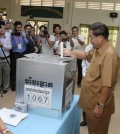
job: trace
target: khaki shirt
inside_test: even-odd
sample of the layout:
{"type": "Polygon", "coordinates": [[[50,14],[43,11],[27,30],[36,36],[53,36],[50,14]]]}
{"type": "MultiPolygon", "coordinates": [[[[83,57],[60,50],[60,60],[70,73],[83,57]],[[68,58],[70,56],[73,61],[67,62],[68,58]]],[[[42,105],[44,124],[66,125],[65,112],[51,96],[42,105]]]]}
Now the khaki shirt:
{"type": "Polygon", "coordinates": [[[81,93],[80,97],[79,104],[87,114],[93,115],[93,111],[99,100],[99,96],[100,96],[102,90],[101,90],[103,86],[110,87],[110,93],[108,98],[105,104],[104,110],[103,112],[103,116],[110,115],[113,113],[114,113],[114,95],[113,93],[117,79],[119,68],[120,62],[119,57],[113,46],[108,42],[107,43],[97,50],[95,49],[86,53],[86,54],[88,61],[91,61],[87,72],[82,82],[81,89],[81,93]]]}

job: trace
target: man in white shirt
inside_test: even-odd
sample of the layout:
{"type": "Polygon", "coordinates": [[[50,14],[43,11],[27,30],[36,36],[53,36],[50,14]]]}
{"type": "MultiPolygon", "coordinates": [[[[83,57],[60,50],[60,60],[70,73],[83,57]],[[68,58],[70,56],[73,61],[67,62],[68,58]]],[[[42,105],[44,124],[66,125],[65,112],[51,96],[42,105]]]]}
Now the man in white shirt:
{"type": "Polygon", "coordinates": [[[55,41],[55,37],[53,35],[49,35],[48,30],[46,26],[42,25],[42,27],[41,25],[39,29],[40,31],[40,37],[42,49],[41,47],[41,53],[48,56],[53,56],[54,52],[53,54],[53,48],[55,41]]]}
{"type": "Polygon", "coordinates": [[[5,23],[5,36],[11,38],[11,32],[12,34],[11,26],[13,22],[12,20],[6,20],[5,23]]]}
{"type": "Polygon", "coordinates": [[[8,88],[10,83],[10,66],[8,65],[8,61],[10,61],[9,57],[10,55],[10,51],[12,47],[11,43],[11,39],[10,38],[5,36],[5,28],[4,30],[5,22],[3,27],[3,22],[0,21],[0,90],[4,91],[3,92],[3,93],[7,93],[8,88]]]}
{"type": "Polygon", "coordinates": [[[69,48],[67,49],[71,50],[71,45],[69,41],[67,41],[67,33],[65,31],[61,31],[60,34],[59,40],[55,42],[54,48],[55,52],[56,55],[60,55],[61,53],[61,46],[60,45],[62,41],[63,43],[63,47],[65,48],[69,48]]]}
{"type": "MultiPolygon", "coordinates": [[[[70,42],[74,44],[73,49],[73,51],[84,51],[85,50],[85,46],[84,37],[85,36],[79,35],[79,31],[78,27],[74,26],[73,28],[72,26],[72,39],[71,37],[72,41],[73,42],[70,42]]],[[[80,88],[81,87],[82,73],[82,65],[81,67],[82,60],[81,59],[77,59],[78,72],[77,87],[80,88]]]]}
{"type": "Polygon", "coordinates": [[[61,26],[59,24],[55,24],[53,28],[53,30],[55,38],[55,42],[59,40],[61,30],[61,26]]]}

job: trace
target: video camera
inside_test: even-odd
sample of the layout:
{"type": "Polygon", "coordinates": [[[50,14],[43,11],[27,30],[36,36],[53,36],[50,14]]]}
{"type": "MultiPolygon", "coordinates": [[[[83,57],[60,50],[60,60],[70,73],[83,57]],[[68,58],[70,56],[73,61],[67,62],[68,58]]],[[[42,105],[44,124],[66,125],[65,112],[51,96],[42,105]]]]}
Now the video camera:
{"type": "Polygon", "coordinates": [[[21,31],[15,30],[11,33],[11,34],[15,36],[20,36],[21,35],[21,31]]]}
{"type": "Polygon", "coordinates": [[[46,26],[44,25],[43,25],[38,29],[41,29],[39,30],[43,32],[43,37],[48,37],[49,39],[50,36],[48,32],[48,30],[46,26]]]}
{"type": "Polygon", "coordinates": [[[49,38],[49,34],[47,30],[44,30],[43,33],[45,37],[48,36],[49,38]]]}
{"type": "Polygon", "coordinates": [[[66,43],[65,42],[68,40],[66,38],[62,38],[62,42],[66,43]]]}

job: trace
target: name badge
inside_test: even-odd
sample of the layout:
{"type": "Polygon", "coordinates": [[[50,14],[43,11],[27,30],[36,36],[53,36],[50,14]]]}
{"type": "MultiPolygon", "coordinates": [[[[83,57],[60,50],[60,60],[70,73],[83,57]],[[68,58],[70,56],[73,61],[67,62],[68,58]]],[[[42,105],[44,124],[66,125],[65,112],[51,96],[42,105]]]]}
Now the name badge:
{"type": "Polygon", "coordinates": [[[22,45],[20,44],[18,44],[18,49],[22,49],[22,45]]]}

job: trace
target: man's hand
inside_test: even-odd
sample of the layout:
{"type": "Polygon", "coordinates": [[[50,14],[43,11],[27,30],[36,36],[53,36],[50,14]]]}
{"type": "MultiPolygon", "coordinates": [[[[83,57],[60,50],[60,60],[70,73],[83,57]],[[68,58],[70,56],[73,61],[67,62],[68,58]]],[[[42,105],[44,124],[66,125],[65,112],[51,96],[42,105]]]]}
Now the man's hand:
{"type": "Polygon", "coordinates": [[[97,104],[94,110],[94,117],[98,118],[101,117],[103,112],[103,108],[98,106],[97,104]]]}
{"type": "Polygon", "coordinates": [[[69,49],[65,48],[63,50],[63,55],[66,56],[70,56],[71,55],[71,51],[69,49]]]}
{"type": "Polygon", "coordinates": [[[0,47],[3,47],[3,45],[4,44],[0,43],[0,47]]]}

